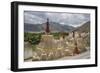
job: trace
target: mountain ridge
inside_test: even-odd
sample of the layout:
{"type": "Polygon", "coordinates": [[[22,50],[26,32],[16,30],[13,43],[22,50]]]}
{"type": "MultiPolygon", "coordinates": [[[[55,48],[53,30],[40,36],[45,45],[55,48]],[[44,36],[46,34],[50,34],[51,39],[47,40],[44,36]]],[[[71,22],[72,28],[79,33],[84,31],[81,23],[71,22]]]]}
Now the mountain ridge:
{"type": "Polygon", "coordinates": [[[86,21],[88,22],[85,22],[82,26],[78,27],[75,29],[74,30],[74,31],[83,32],[90,32],[90,21],[86,21]]]}
{"type": "MultiPolygon", "coordinates": [[[[74,30],[74,27],[67,25],[62,25],[58,23],[54,22],[49,22],[50,26],[49,24],[50,28],[50,31],[53,32],[68,32],[74,30]]],[[[24,23],[24,32],[44,32],[45,30],[46,23],[38,24],[32,24],[24,23]]]]}

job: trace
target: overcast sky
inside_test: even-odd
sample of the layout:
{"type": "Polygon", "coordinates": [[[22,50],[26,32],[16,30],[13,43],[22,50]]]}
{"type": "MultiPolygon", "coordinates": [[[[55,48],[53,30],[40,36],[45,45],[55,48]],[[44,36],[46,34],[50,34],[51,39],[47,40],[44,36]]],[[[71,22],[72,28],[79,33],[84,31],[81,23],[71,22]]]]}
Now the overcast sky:
{"type": "Polygon", "coordinates": [[[57,12],[44,12],[30,11],[24,11],[24,21],[25,23],[34,24],[40,24],[45,23],[47,18],[49,18],[49,21],[55,22],[59,23],[63,25],[68,25],[76,27],[79,26],[88,21],[90,21],[90,14],[85,14],[81,13],[83,14],[75,13],[69,13],[59,12],[61,13],[57,12]]]}

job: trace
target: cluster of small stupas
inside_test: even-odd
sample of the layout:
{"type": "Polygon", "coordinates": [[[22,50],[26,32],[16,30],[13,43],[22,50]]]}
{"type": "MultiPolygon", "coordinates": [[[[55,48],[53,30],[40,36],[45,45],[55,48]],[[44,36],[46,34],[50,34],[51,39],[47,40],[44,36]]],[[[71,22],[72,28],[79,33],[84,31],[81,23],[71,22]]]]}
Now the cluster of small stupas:
{"type": "Polygon", "coordinates": [[[41,40],[40,43],[36,46],[37,48],[37,52],[34,52],[33,59],[34,61],[36,57],[36,55],[39,60],[45,59],[44,60],[50,59],[49,60],[52,58],[50,57],[54,58],[58,58],[70,55],[71,56],[76,55],[80,53],[80,49],[78,47],[77,41],[75,37],[75,32],[72,32],[71,38],[68,38],[71,36],[64,38],[66,37],[61,36],[59,40],[54,39],[54,36],[50,34],[50,29],[49,24],[50,26],[49,22],[49,20],[48,18],[46,23],[45,30],[45,34],[41,36],[41,40]],[[68,40],[72,40],[71,39],[73,40],[70,42],[66,41],[68,40]]]}

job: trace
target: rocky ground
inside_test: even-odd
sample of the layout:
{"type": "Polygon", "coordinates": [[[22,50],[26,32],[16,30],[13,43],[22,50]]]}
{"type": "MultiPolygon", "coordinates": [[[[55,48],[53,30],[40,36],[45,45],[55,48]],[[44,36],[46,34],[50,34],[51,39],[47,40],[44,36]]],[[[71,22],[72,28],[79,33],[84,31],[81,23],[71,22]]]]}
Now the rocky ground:
{"type": "MultiPolygon", "coordinates": [[[[79,59],[89,59],[90,57],[90,51],[89,50],[85,52],[78,55],[72,56],[67,56],[57,59],[58,60],[66,60],[79,59]]],[[[30,58],[24,61],[28,62],[32,61],[32,58],[30,58]]]]}

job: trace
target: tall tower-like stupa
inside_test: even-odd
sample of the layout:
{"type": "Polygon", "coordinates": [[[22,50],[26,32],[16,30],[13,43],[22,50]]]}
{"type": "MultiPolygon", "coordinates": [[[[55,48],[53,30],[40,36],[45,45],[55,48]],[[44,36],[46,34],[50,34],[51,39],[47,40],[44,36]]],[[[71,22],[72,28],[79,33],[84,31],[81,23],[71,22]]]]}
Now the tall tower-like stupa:
{"type": "Polygon", "coordinates": [[[41,40],[39,44],[39,47],[46,49],[44,48],[49,49],[55,48],[54,45],[55,47],[54,39],[53,35],[50,34],[50,25],[48,17],[47,20],[45,27],[45,35],[44,33],[41,37],[41,40]]]}
{"type": "Polygon", "coordinates": [[[50,26],[49,22],[49,19],[47,17],[47,20],[45,30],[46,34],[49,34],[50,33],[50,29],[49,24],[50,26]]]}

